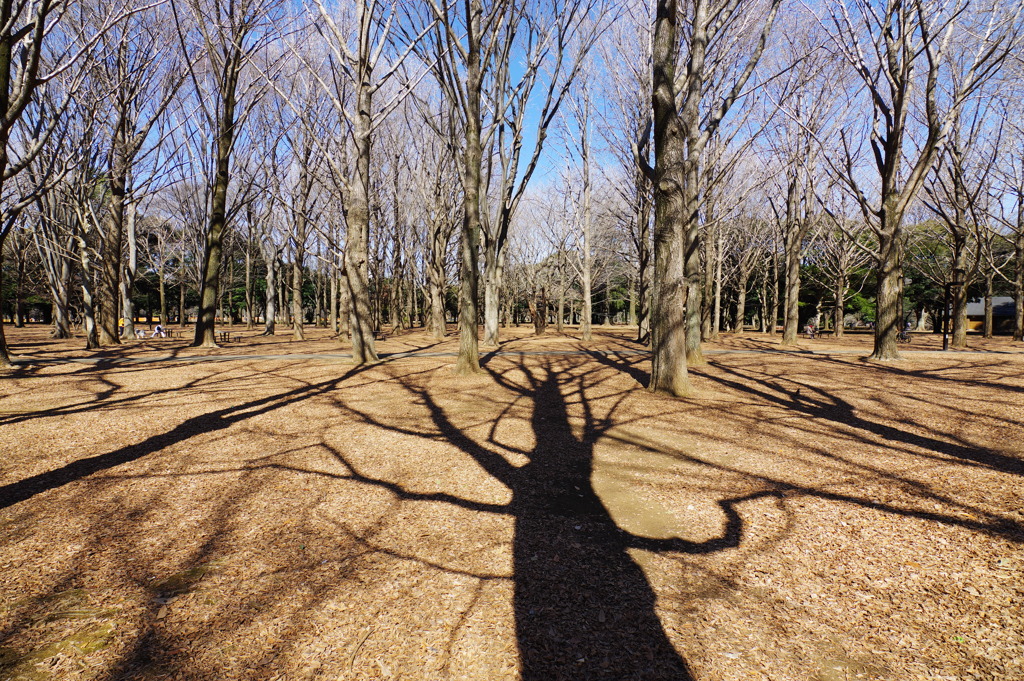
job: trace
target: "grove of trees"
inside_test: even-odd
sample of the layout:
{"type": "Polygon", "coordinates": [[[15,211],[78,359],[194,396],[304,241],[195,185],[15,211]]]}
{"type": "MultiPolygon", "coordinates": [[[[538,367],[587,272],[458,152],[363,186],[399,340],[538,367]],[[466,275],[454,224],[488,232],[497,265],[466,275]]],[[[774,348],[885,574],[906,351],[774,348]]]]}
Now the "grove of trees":
{"type": "Polygon", "coordinates": [[[379,330],[424,327],[437,339],[459,333],[458,373],[480,372],[479,345],[499,346],[503,327],[530,322],[538,333],[577,325],[585,343],[594,324],[629,323],[652,349],[651,389],[678,396],[689,392],[687,367],[704,362],[700,344],[722,333],[755,329],[793,345],[807,320],[840,334],[853,323],[873,326],[875,360],[898,359],[897,335],[909,323],[919,330],[939,329],[949,293],[953,347],[966,345],[968,300],[985,301],[984,335],[998,332],[992,299],[1012,295],[1016,311],[1006,330],[1024,341],[1024,122],[1018,102],[1024,93],[1024,0],[412,0],[392,3],[375,0],[37,0],[0,6],[0,366],[12,364],[3,326],[43,320],[57,338],[81,337],[88,348],[116,345],[134,336],[136,319],[186,328],[196,346],[215,347],[217,326],[239,324],[272,335],[284,327],[300,341],[309,325],[331,329],[359,365],[376,361],[379,330]]]}

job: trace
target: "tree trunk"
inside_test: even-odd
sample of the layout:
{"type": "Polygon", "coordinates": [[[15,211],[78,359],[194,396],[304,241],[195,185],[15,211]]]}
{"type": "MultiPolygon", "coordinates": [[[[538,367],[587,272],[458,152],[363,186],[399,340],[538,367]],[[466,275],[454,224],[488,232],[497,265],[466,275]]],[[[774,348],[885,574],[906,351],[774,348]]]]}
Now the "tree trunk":
{"type": "Polygon", "coordinates": [[[70,258],[61,256],[60,274],[57,279],[57,285],[53,290],[54,302],[54,338],[63,339],[71,338],[71,334],[69,310],[69,301],[72,271],[70,258]]]}
{"type": "MultiPolygon", "coordinates": [[[[1024,341],[1024,228],[1019,228],[1014,241],[1015,261],[1014,293],[1015,307],[1013,340],[1019,342],[1024,341]]],[[[1020,197],[1018,197],[1019,205],[1019,211],[1024,212],[1024,203],[1020,203],[1020,197]]]]}
{"type": "MultiPolygon", "coordinates": [[[[963,281],[959,286],[951,286],[952,302],[952,328],[951,347],[959,349],[967,348],[967,281],[963,281]]],[[[966,243],[961,246],[958,242],[954,247],[955,251],[953,265],[962,271],[966,271],[965,265],[966,259],[965,253],[966,249],[966,243]]],[[[950,273],[951,278],[954,273],[950,273]]]]}
{"type": "Polygon", "coordinates": [[[159,301],[160,311],[159,316],[160,324],[165,327],[169,326],[167,297],[166,292],[166,285],[165,270],[162,258],[157,271],[159,290],[159,301]]]}
{"type": "Polygon", "coordinates": [[[747,289],[749,277],[749,268],[744,266],[742,262],[740,266],[737,284],[737,297],[736,312],[734,332],[738,334],[743,333],[745,320],[747,289]]]}
{"type": "Polygon", "coordinates": [[[241,68],[241,46],[236,46],[224,68],[224,80],[220,85],[220,104],[218,108],[215,169],[211,190],[210,212],[204,250],[199,309],[196,322],[193,347],[217,347],[215,329],[224,232],[226,225],[227,197],[230,180],[230,164],[235,132],[236,89],[238,73],[241,68]]]}
{"type": "MultiPolygon", "coordinates": [[[[702,296],[702,273],[699,254],[700,246],[700,235],[697,229],[688,229],[685,234],[685,246],[682,252],[686,254],[684,269],[687,282],[685,321],[686,327],[686,351],[687,363],[691,366],[699,366],[705,363],[701,345],[701,313],[703,301],[702,296]]],[[[688,205],[698,203],[696,198],[687,201],[688,205]]]]}
{"type": "MultiPolygon", "coordinates": [[[[360,73],[356,94],[358,103],[354,134],[356,157],[356,175],[352,187],[347,216],[349,230],[345,253],[345,267],[347,291],[350,301],[350,321],[353,362],[357,367],[379,361],[375,345],[369,285],[368,270],[369,260],[370,176],[372,120],[372,92],[369,86],[369,74],[360,73]]],[[[360,59],[360,69],[367,68],[365,61],[360,59]]]]}
{"type": "Polygon", "coordinates": [[[565,299],[566,289],[566,275],[564,259],[564,253],[559,253],[559,259],[560,263],[559,268],[559,293],[557,306],[556,329],[558,333],[562,333],[564,329],[565,299]]]}
{"type": "Polygon", "coordinates": [[[351,324],[351,299],[347,283],[347,275],[343,266],[339,274],[339,337],[350,339],[351,333],[350,322],[351,324]]]}
{"type": "Polygon", "coordinates": [[[459,318],[460,342],[459,353],[455,369],[457,375],[480,373],[477,323],[478,257],[479,248],[481,175],[482,169],[481,120],[481,101],[482,81],[480,33],[482,22],[482,8],[480,0],[472,0],[469,21],[472,31],[468,41],[465,107],[465,119],[466,123],[463,172],[464,205],[460,255],[461,286],[459,318]]]}
{"type": "MultiPolygon", "coordinates": [[[[115,132],[109,172],[109,183],[110,199],[108,225],[101,238],[99,277],[97,284],[98,310],[98,341],[101,346],[121,343],[118,334],[118,306],[123,238],[125,226],[126,193],[128,162],[124,152],[124,132],[120,127],[115,132]]],[[[125,316],[124,334],[133,333],[133,318],[125,316]]]]}
{"type": "Polygon", "coordinates": [[[128,261],[126,266],[123,270],[121,279],[119,283],[122,306],[122,314],[125,320],[123,338],[135,338],[135,332],[134,326],[135,310],[134,303],[132,299],[132,290],[138,269],[138,255],[136,225],[136,208],[134,202],[126,201],[127,218],[124,231],[128,242],[128,261]]]}
{"type": "Polygon", "coordinates": [[[16,236],[14,242],[16,247],[15,252],[17,258],[16,265],[16,277],[13,321],[15,328],[20,328],[24,326],[25,321],[24,288],[26,269],[26,255],[23,248],[19,245],[16,236]]]}
{"type": "Polygon", "coordinates": [[[293,340],[300,341],[305,340],[304,328],[303,285],[303,278],[302,260],[303,256],[299,251],[298,245],[296,245],[296,252],[292,261],[291,284],[291,302],[292,308],[291,312],[292,320],[293,340]]]}
{"type": "Polygon", "coordinates": [[[4,331],[4,323],[1,314],[0,316],[0,368],[9,368],[13,365],[8,348],[4,331]]]}
{"type": "Polygon", "coordinates": [[[632,326],[636,325],[636,280],[631,276],[628,277],[628,290],[627,325],[632,326]]]}
{"type": "Polygon", "coordinates": [[[444,297],[445,281],[444,263],[446,246],[443,221],[435,216],[430,226],[430,251],[428,255],[428,266],[427,270],[429,299],[429,329],[432,336],[435,340],[443,340],[446,334],[445,295],[444,297]]]}
{"type": "Polygon", "coordinates": [[[582,341],[590,341],[592,338],[592,304],[591,259],[585,255],[584,264],[581,277],[582,301],[581,306],[580,329],[582,341]]]}
{"type": "Polygon", "coordinates": [[[715,250],[717,239],[715,235],[717,228],[709,214],[706,220],[705,232],[702,242],[703,259],[701,297],[702,302],[701,311],[701,341],[707,341],[713,337],[713,299],[715,250]]]}
{"type": "Polygon", "coordinates": [[[226,272],[222,272],[223,277],[219,289],[221,293],[221,320],[229,326],[234,326],[234,312],[233,289],[235,280],[234,275],[234,259],[233,254],[229,253],[227,264],[226,272]]]}
{"type": "Polygon", "coordinates": [[[638,223],[638,235],[637,250],[638,258],[637,281],[637,320],[638,330],[637,341],[646,344],[650,342],[650,285],[649,278],[650,248],[650,189],[649,182],[642,172],[636,172],[635,178],[638,201],[637,217],[638,223]]]}
{"type": "Polygon", "coordinates": [[[179,278],[179,282],[178,286],[179,290],[178,311],[179,319],[179,328],[185,328],[186,324],[186,310],[185,305],[186,291],[185,282],[179,278]]]}
{"type": "Polygon", "coordinates": [[[779,290],[779,260],[777,252],[773,252],[772,257],[771,279],[768,291],[770,298],[770,306],[767,324],[767,333],[772,336],[776,333],[779,316],[780,301],[779,290]]]}
{"type": "Polygon", "coordinates": [[[328,325],[333,335],[337,336],[340,332],[338,309],[339,305],[339,274],[337,263],[337,256],[331,247],[331,262],[328,274],[330,278],[328,325]]]}
{"type": "Polygon", "coordinates": [[[303,293],[304,279],[304,264],[306,251],[307,231],[307,221],[305,211],[307,194],[301,188],[306,184],[305,169],[299,184],[302,195],[299,199],[300,208],[293,216],[294,240],[294,247],[291,277],[293,334],[293,340],[300,341],[305,340],[304,325],[305,321],[303,293]]]}
{"type": "Polygon", "coordinates": [[[499,332],[500,290],[503,271],[504,249],[499,250],[495,247],[485,248],[485,267],[483,275],[484,285],[484,336],[483,345],[496,348],[500,343],[499,332]]]}
{"type": "Polygon", "coordinates": [[[791,171],[788,181],[786,208],[786,220],[783,232],[785,266],[784,271],[784,312],[782,345],[796,345],[799,331],[800,254],[802,238],[801,231],[802,223],[799,217],[799,197],[798,186],[799,174],[795,168],[791,171]]]}
{"type": "Polygon", "coordinates": [[[604,326],[610,326],[612,322],[611,307],[611,277],[609,272],[605,279],[604,313],[604,326]]]}
{"type": "Polygon", "coordinates": [[[286,291],[287,285],[286,278],[284,272],[284,262],[280,258],[280,252],[275,258],[275,267],[277,267],[277,272],[275,294],[277,298],[276,321],[286,326],[291,326],[290,304],[286,291]]]}
{"type": "Polygon", "coordinates": [[[410,330],[414,327],[416,315],[416,290],[414,256],[412,252],[412,239],[407,239],[406,244],[407,250],[405,260],[406,266],[408,270],[408,276],[403,281],[403,297],[404,305],[402,319],[402,327],[410,330]]]}
{"type": "Polygon", "coordinates": [[[79,255],[82,269],[81,282],[83,297],[83,314],[87,349],[95,349],[99,347],[99,343],[95,313],[95,306],[93,292],[93,275],[90,255],[84,238],[79,234],[78,241],[79,255]]]}
{"type": "Polygon", "coordinates": [[[3,297],[2,298],[3,284],[2,278],[3,270],[2,261],[3,257],[5,237],[4,233],[0,231],[0,368],[8,368],[13,366],[8,348],[4,331],[4,323],[2,311],[2,307],[3,297]]]}
{"type": "Polygon", "coordinates": [[[883,212],[883,223],[879,232],[879,258],[876,268],[877,285],[876,290],[876,320],[874,334],[874,350],[870,359],[887,361],[901,359],[898,351],[897,340],[900,329],[899,308],[903,283],[902,260],[902,243],[897,237],[902,216],[898,216],[895,209],[896,197],[889,197],[886,201],[887,210],[883,212]]]}
{"type": "Polygon", "coordinates": [[[796,345],[799,327],[799,304],[800,276],[799,269],[800,263],[799,250],[787,245],[785,258],[784,311],[784,323],[782,341],[783,345],[796,345]]]}
{"type": "Polygon", "coordinates": [[[676,109],[675,70],[679,45],[677,26],[678,17],[676,0],[658,0],[652,48],[655,166],[653,174],[655,214],[654,231],[654,270],[651,320],[652,364],[649,390],[683,397],[691,392],[687,367],[687,316],[684,307],[687,303],[687,282],[684,273],[681,247],[683,243],[681,228],[686,223],[688,206],[683,195],[685,160],[685,140],[683,127],[676,109]]]}
{"type": "Polygon", "coordinates": [[[593,303],[592,298],[593,276],[593,229],[592,186],[590,168],[590,149],[588,132],[584,128],[581,132],[581,143],[582,154],[581,163],[583,192],[582,199],[582,264],[581,272],[582,306],[580,330],[582,341],[592,341],[592,335],[593,303]]]}
{"type": "Polygon", "coordinates": [[[722,314],[722,307],[721,303],[722,295],[723,273],[723,251],[724,249],[723,236],[719,229],[716,242],[715,255],[714,295],[713,318],[712,337],[717,338],[721,330],[722,314]]]}
{"type": "Polygon", "coordinates": [[[927,309],[923,303],[919,303],[917,310],[917,324],[915,330],[921,332],[927,331],[927,321],[928,313],[927,309]]]}
{"type": "Polygon", "coordinates": [[[993,302],[994,273],[991,270],[986,273],[986,287],[984,299],[984,321],[983,336],[991,339],[994,335],[993,302]]]}
{"type": "Polygon", "coordinates": [[[245,254],[245,290],[246,312],[246,330],[252,330],[254,327],[254,298],[252,276],[252,257],[251,250],[253,246],[250,233],[245,254]]]}
{"type": "Polygon", "coordinates": [[[845,271],[839,274],[835,281],[834,298],[835,298],[834,317],[833,321],[835,338],[841,338],[844,334],[845,310],[845,301],[847,285],[845,271]]]}
{"type": "Polygon", "coordinates": [[[541,286],[534,296],[534,299],[531,304],[531,310],[535,331],[535,335],[542,335],[545,333],[547,324],[547,301],[545,288],[541,286]]]}
{"type": "Polygon", "coordinates": [[[402,274],[401,251],[399,247],[400,237],[398,230],[397,192],[396,191],[395,210],[395,239],[392,250],[392,261],[391,276],[389,284],[389,300],[388,311],[391,330],[396,330],[402,326],[401,315],[401,301],[402,291],[401,282],[402,274]]]}
{"type": "Polygon", "coordinates": [[[264,251],[264,257],[267,269],[266,282],[266,293],[264,329],[260,335],[269,336],[275,334],[278,305],[278,287],[277,276],[278,272],[277,253],[273,247],[266,247],[270,252],[264,251]]]}

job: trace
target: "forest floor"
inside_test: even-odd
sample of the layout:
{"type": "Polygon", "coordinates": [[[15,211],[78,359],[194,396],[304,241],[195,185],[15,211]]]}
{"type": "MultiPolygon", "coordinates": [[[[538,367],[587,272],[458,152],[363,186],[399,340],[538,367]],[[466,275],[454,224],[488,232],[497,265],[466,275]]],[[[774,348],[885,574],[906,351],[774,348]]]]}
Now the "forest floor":
{"type": "Polygon", "coordinates": [[[302,343],[234,329],[243,338],[215,350],[187,348],[187,338],[147,340],[100,352],[82,350],[82,340],[52,342],[43,328],[6,329],[12,350],[24,363],[0,376],[0,679],[528,679],[805,680],[1024,679],[1024,345],[971,337],[969,353],[939,353],[937,336],[915,336],[902,361],[866,362],[871,336],[799,341],[797,351],[779,352],[778,338],[750,333],[708,344],[707,364],[693,369],[694,397],[675,400],[644,391],[650,363],[627,329],[598,328],[590,344],[571,333],[531,337],[526,328],[507,330],[501,352],[485,357],[483,375],[458,379],[451,370],[457,339],[436,343],[420,332],[389,337],[378,345],[386,361],[359,370],[346,363],[344,345],[317,329],[302,343]]]}

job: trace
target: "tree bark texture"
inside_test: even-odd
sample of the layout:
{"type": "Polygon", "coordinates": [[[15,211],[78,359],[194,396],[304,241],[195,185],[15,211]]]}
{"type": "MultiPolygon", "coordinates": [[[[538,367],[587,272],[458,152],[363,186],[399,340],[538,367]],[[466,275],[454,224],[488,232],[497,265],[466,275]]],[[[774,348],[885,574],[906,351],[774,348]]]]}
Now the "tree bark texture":
{"type": "MultiPolygon", "coordinates": [[[[1024,229],[1019,229],[1016,234],[1014,242],[1014,256],[1015,262],[1013,287],[1014,291],[1015,311],[1014,319],[1013,340],[1019,342],[1024,341],[1024,229]]],[[[1024,203],[1019,203],[1019,211],[1024,212],[1024,203]]]]}
{"type": "MultiPolygon", "coordinates": [[[[358,103],[354,134],[356,157],[356,175],[352,183],[347,214],[348,236],[345,252],[345,270],[347,277],[347,292],[350,302],[349,315],[353,360],[356,367],[379,361],[375,345],[368,275],[369,253],[371,132],[372,92],[370,88],[370,74],[360,74],[357,90],[358,103]]],[[[366,65],[361,61],[360,66],[365,69],[366,65]]]]}
{"type": "Polygon", "coordinates": [[[467,41],[467,63],[465,115],[465,141],[463,171],[464,207],[460,251],[460,273],[459,330],[460,340],[459,353],[455,369],[456,374],[465,375],[482,372],[479,362],[478,323],[478,258],[481,223],[480,202],[482,167],[481,119],[481,96],[483,77],[481,62],[482,3],[478,0],[468,2],[470,14],[467,21],[470,31],[467,41]]]}
{"type": "Polygon", "coordinates": [[[215,329],[224,233],[226,227],[227,197],[230,180],[230,164],[236,130],[236,104],[238,76],[242,65],[241,44],[226,57],[219,85],[220,97],[217,116],[215,172],[212,180],[209,217],[204,250],[199,307],[192,346],[201,347],[217,347],[215,329]]]}
{"type": "Polygon", "coordinates": [[[903,278],[902,261],[902,243],[899,228],[903,216],[894,214],[896,197],[891,197],[886,200],[888,211],[883,211],[882,226],[878,233],[879,241],[879,257],[876,267],[876,319],[874,333],[874,350],[870,358],[885,361],[899,359],[897,341],[901,326],[899,305],[902,293],[903,278]]]}
{"type": "MultiPolygon", "coordinates": [[[[123,126],[119,125],[115,131],[112,146],[109,181],[110,199],[107,229],[102,233],[97,291],[98,305],[97,309],[98,339],[101,346],[119,344],[118,317],[123,311],[118,308],[125,215],[128,162],[123,148],[126,143],[123,126]]],[[[125,318],[125,332],[129,331],[129,318],[125,318]]]]}
{"type": "Polygon", "coordinates": [[[637,251],[638,261],[636,302],[637,308],[637,320],[638,330],[637,341],[646,344],[650,341],[650,245],[651,233],[650,229],[651,206],[649,181],[643,173],[636,172],[636,191],[638,196],[637,217],[638,222],[637,237],[637,251]]]}
{"type": "Polygon", "coordinates": [[[655,215],[654,222],[654,269],[651,317],[652,369],[649,387],[651,391],[677,396],[688,395],[691,390],[687,367],[687,334],[685,309],[687,285],[683,269],[681,228],[686,222],[687,203],[684,197],[685,145],[684,131],[676,108],[675,69],[678,56],[677,5],[676,0],[658,0],[656,14],[652,54],[653,68],[652,91],[654,122],[655,165],[653,175],[655,215]]]}

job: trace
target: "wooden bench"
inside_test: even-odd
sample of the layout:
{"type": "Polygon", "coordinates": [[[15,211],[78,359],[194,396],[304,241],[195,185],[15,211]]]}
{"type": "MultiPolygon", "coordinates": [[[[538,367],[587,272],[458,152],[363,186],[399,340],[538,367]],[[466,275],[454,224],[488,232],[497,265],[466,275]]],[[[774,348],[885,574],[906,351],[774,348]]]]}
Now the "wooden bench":
{"type": "Polygon", "coordinates": [[[217,331],[218,343],[226,344],[232,342],[233,338],[233,342],[237,343],[241,341],[241,334],[236,334],[232,335],[231,331],[217,331]]]}

